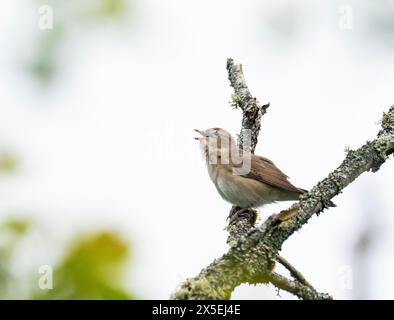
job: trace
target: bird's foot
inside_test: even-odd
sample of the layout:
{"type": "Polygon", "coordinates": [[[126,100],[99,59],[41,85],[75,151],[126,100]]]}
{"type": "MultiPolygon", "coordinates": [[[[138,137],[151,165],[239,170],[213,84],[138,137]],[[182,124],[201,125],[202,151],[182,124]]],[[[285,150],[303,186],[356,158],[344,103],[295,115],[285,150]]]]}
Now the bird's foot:
{"type": "Polygon", "coordinates": [[[229,215],[227,219],[228,220],[230,220],[231,221],[235,215],[236,215],[238,211],[242,210],[242,208],[238,206],[232,206],[231,211],[230,209],[229,215]]]}
{"type": "Polygon", "coordinates": [[[238,206],[233,206],[231,210],[227,219],[229,220],[229,225],[233,224],[235,222],[241,218],[245,218],[248,219],[249,223],[253,226],[256,221],[257,217],[257,213],[254,209],[250,208],[242,208],[238,206]]]}

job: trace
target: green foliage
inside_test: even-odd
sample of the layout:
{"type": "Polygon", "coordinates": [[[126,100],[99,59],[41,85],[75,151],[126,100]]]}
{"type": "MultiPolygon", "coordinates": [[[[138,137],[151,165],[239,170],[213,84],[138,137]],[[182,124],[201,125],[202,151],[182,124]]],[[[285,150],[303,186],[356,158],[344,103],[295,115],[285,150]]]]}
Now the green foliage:
{"type": "Polygon", "coordinates": [[[53,289],[39,289],[38,281],[41,276],[35,268],[20,280],[13,272],[12,267],[18,259],[17,252],[18,247],[33,228],[33,224],[29,220],[12,218],[6,220],[0,224],[0,299],[21,299],[25,298],[46,299],[131,299],[136,296],[125,289],[122,284],[125,278],[126,264],[131,258],[129,244],[116,233],[107,231],[102,231],[85,234],[78,237],[68,244],[62,258],[53,266],[53,289]],[[26,281],[30,282],[31,286],[26,288],[26,281]]]}
{"type": "Polygon", "coordinates": [[[129,299],[134,296],[122,288],[121,283],[124,273],[124,266],[126,261],[129,256],[129,251],[127,243],[116,234],[108,232],[99,232],[87,236],[83,236],[72,244],[67,251],[64,258],[55,269],[53,273],[53,290],[40,290],[34,296],[35,298],[46,299],[129,299]]]}
{"type": "Polygon", "coordinates": [[[53,30],[45,32],[42,37],[39,38],[36,56],[30,67],[31,72],[44,84],[49,83],[53,78],[55,74],[56,68],[56,60],[58,49],[62,42],[64,37],[63,26],[60,21],[53,30]]]}
{"type": "Polygon", "coordinates": [[[12,218],[8,219],[0,225],[0,231],[2,231],[6,230],[6,232],[10,233],[16,236],[21,236],[27,233],[31,225],[32,224],[28,221],[23,219],[17,218],[12,218]]]}
{"type": "Polygon", "coordinates": [[[8,173],[13,172],[16,170],[17,166],[17,161],[10,153],[6,152],[1,152],[0,155],[0,173],[2,172],[6,172],[8,173]]]}
{"type": "Polygon", "coordinates": [[[125,14],[127,10],[127,5],[125,0],[103,0],[105,1],[101,1],[101,7],[99,7],[99,11],[104,17],[108,17],[113,19],[117,19],[122,18],[125,14]]]}
{"type": "Polygon", "coordinates": [[[12,298],[12,293],[17,286],[15,285],[16,281],[13,277],[11,270],[11,266],[13,253],[20,241],[23,237],[28,231],[31,225],[28,221],[21,219],[16,219],[12,218],[14,219],[9,219],[0,224],[0,298],[12,298]]]}
{"type": "Polygon", "coordinates": [[[130,1],[122,0],[91,0],[85,1],[71,0],[65,1],[46,0],[48,1],[39,0],[37,5],[49,5],[53,10],[53,28],[49,30],[38,30],[36,45],[33,61],[30,62],[28,69],[41,84],[46,85],[50,84],[56,74],[59,63],[59,53],[65,40],[67,40],[67,36],[73,33],[69,30],[81,30],[88,31],[95,27],[108,22],[115,24],[122,21],[128,17],[130,1]]]}

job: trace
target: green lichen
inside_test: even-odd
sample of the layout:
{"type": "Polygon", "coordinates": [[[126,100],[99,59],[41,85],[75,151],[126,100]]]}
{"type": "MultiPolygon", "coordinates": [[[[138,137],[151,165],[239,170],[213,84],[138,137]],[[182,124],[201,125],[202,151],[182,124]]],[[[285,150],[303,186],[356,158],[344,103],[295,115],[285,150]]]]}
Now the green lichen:
{"type": "Polygon", "coordinates": [[[235,92],[234,92],[231,97],[231,103],[230,101],[231,106],[233,109],[237,109],[240,105],[242,101],[242,97],[235,92]]]}
{"type": "Polygon", "coordinates": [[[345,146],[344,151],[346,155],[352,152],[352,148],[351,150],[350,146],[345,146]]]}
{"type": "Polygon", "coordinates": [[[288,228],[293,226],[294,225],[294,221],[289,219],[289,220],[284,221],[279,224],[278,228],[283,229],[288,229],[288,228]]]}
{"type": "Polygon", "coordinates": [[[186,280],[176,292],[172,294],[171,299],[179,300],[194,299],[208,299],[217,300],[230,299],[233,288],[230,288],[224,285],[222,286],[217,286],[213,287],[212,282],[206,277],[200,277],[198,278],[190,279],[186,280]]]}

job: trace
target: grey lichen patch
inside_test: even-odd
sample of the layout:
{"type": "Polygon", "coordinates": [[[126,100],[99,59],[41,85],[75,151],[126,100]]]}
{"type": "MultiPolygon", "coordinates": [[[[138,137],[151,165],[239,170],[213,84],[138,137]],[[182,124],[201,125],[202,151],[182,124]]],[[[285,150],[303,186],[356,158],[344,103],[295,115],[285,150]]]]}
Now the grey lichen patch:
{"type": "Polygon", "coordinates": [[[319,293],[314,290],[309,289],[311,288],[305,287],[299,287],[298,290],[298,296],[304,297],[303,298],[303,300],[332,300],[332,298],[329,294],[325,293],[319,293]]]}
{"type": "Polygon", "coordinates": [[[322,198],[320,190],[316,185],[312,190],[308,192],[308,194],[303,197],[300,202],[300,206],[301,210],[300,210],[298,215],[296,218],[301,223],[315,213],[315,209],[316,207],[320,202],[322,198]]]}
{"type": "Polygon", "coordinates": [[[324,203],[324,202],[329,200],[331,199],[338,194],[339,191],[338,186],[335,182],[328,178],[326,178],[318,184],[316,189],[314,189],[315,194],[320,196],[320,201],[324,203]]]}
{"type": "Polygon", "coordinates": [[[380,161],[383,162],[387,160],[387,156],[386,152],[390,149],[390,146],[392,146],[394,142],[394,136],[387,135],[383,135],[378,139],[377,139],[373,145],[373,146],[380,161]]]}
{"type": "Polygon", "coordinates": [[[245,259],[242,260],[243,269],[245,274],[244,279],[240,284],[245,282],[264,283],[268,282],[267,272],[273,269],[274,265],[273,260],[267,258],[267,256],[259,254],[249,254],[247,260],[245,259]]]}
{"type": "MultiPolygon", "coordinates": [[[[258,213],[255,209],[250,208],[249,210],[242,212],[240,216],[237,216],[234,220],[230,219],[230,221],[226,229],[229,234],[227,242],[230,246],[236,245],[238,241],[248,233],[248,231],[252,229],[255,225],[258,213]]],[[[234,214],[237,215],[237,213],[234,214]]]]}
{"type": "Polygon", "coordinates": [[[226,228],[229,234],[229,236],[227,240],[227,244],[231,247],[237,244],[238,240],[243,236],[250,230],[251,226],[249,222],[245,219],[241,219],[235,223],[229,224],[226,228]]]}
{"type": "Polygon", "coordinates": [[[390,131],[392,134],[394,131],[394,104],[389,110],[388,112],[384,113],[382,118],[381,123],[383,130],[388,131],[390,131]]]}

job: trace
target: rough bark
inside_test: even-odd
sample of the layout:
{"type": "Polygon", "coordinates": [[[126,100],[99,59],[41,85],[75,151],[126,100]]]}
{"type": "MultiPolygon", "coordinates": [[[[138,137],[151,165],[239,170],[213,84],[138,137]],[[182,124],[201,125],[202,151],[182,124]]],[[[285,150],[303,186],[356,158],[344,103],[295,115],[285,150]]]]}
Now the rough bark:
{"type": "Polygon", "coordinates": [[[239,107],[243,113],[241,131],[238,137],[238,145],[243,149],[253,153],[257,144],[261,125],[261,118],[267,111],[269,104],[261,105],[257,100],[250,92],[246,84],[241,64],[235,64],[233,59],[229,58],[227,61],[228,78],[234,90],[234,93],[232,97],[232,102],[235,107],[239,107]],[[251,133],[251,137],[250,146],[244,146],[244,141],[247,130],[251,133]]]}
{"type": "MultiPolygon", "coordinates": [[[[240,148],[254,153],[256,147],[261,126],[261,118],[267,111],[269,104],[261,105],[256,98],[252,96],[246,83],[241,64],[235,64],[233,59],[229,58],[227,61],[227,70],[230,83],[234,90],[232,97],[232,105],[236,108],[240,108],[242,111],[242,123],[240,133],[238,136],[238,144],[240,148]],[[243,143],[248,139],[248,143],[243,143]]],[[[242,215],[237,215],[236,219],[230,219],[227,229],[229,235],[227,241],[229,245],[233,244],[242,236],[255,225],[257,214],[257,212],[251,209],[242,213],[242,215]]],[[[235,210],[234,206],[232,210],[233,212],[235,210]]]]}

